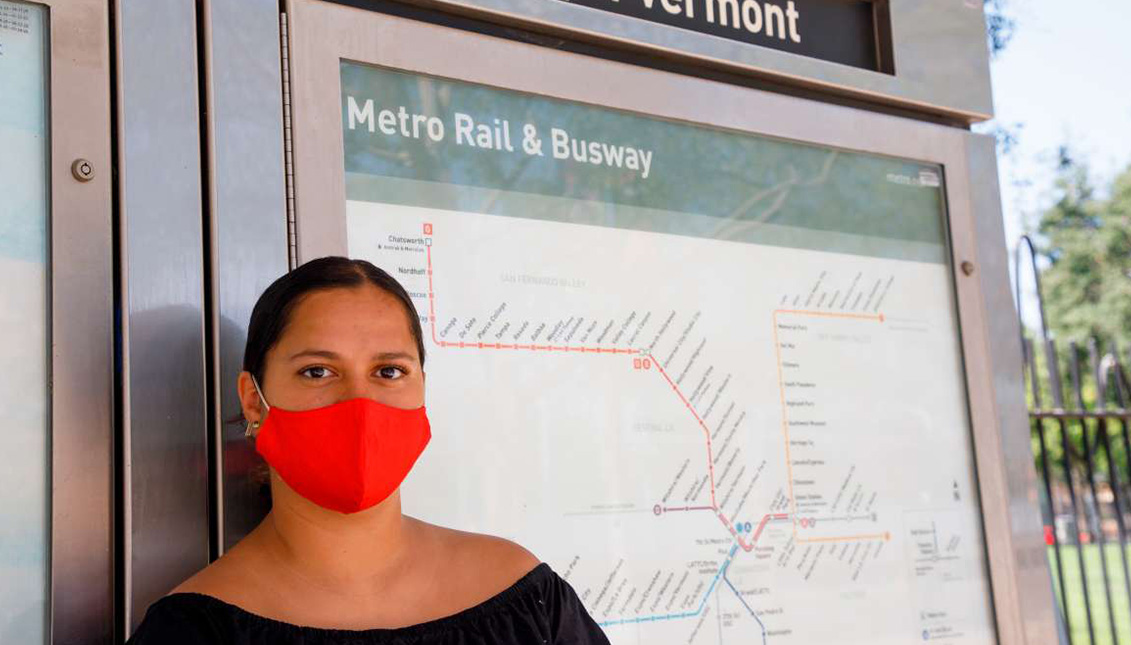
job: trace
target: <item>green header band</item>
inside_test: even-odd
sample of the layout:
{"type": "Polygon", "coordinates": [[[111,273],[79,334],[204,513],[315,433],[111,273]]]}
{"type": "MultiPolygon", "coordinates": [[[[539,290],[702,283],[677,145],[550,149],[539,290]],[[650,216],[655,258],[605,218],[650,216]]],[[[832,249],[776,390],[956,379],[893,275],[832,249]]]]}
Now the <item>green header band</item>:
{"type": "Polygon", "coordinates": [[[934,165],[813,146],[732,131],[680,123],[522,93],[421,76],[342,61],[342,107],[347,199],[434,207],[450,210],[589,224],[734,241],[940,263],[947,262],[941,168],[934,165]]]}

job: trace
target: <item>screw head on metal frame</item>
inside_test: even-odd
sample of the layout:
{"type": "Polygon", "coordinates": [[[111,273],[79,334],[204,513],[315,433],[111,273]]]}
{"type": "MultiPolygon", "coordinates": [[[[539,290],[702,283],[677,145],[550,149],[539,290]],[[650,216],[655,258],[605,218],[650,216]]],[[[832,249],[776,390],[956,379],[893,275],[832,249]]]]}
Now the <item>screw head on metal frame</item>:
{"type": "Polygon", "coordinates": [[[94,177],[94,169],[92,163],[85,159],[80,158],[73,161],[71,168],[73,176],[80,182],[86,182],[91,181],[94,177]]]}

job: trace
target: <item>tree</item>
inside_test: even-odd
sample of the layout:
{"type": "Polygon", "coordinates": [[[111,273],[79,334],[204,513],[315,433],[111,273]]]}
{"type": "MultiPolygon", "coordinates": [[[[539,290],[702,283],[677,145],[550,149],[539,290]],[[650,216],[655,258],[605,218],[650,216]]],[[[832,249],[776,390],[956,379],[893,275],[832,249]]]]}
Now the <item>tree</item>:
{"type": "Polygon", "coordinates": [[[987,35],[991,56],[995,56],[1005,49],[1013,35],[1016,23],[1014,19],[1009,16],[1005,9],[1008,0],[984,0],[985,16],[987,31],[987,35]]]}
{"type": "Polygon", "coordinates": [[[1041,274],[1050,326],[1060,337],[1073,340],[1098,339],[1102,347],[1113,341],[1125,348],[1131,345],[1131,166],[1115,179],[1107,196],[1100,196],[1092,185],[1086,165],[1075,160],[1067,148],[1062,147],[1059,153],[1055,203],[1040,216],[1037,228],[1041,253],[1049,263],[1041,274]]]}
{"type": "MultiPolygon", "coordinates": [[[[1131,166],[1113,180],[1108,191],[1096,189],[1086,165],[1076,159],[1066,145],[1057,151],[1054,203],[1039,216],[1033,235],[1043,264],[1041,279],[1050,329],[1059,342],[1055,370],[1061,376],[1066,408],[1076,408],[1070,365],[1077,362],[1083,408],[1096,410],[1099,389],[1095,376],[1095,362],[1108,353],[1114,343],[1123,349],[1118,357],[1125,360],[1131,339],[1131,166]],[[1069,341],[1077,342],[1075,355],[1069,348],[1069,341]]],[[[1095,477],[1101,487],[1114,484],[1116,473],[1121,481],[1120,495],[1128,495],[1129,454],[1119,445],[1118,424],[1093,421],[1044,419],[1032,422],[1043,432],[1055,491],[1060,488],[1059,513],[1065,513],[1064,490],[1065,470],[1070,463],[1078,496],[1089,497],[1085,466],[1091,452],[1095,477]],[[1101,431],[1108,435],[1111,454],[1100,440],[1101,431]],[[1085,432],[1091,445],[1085,450],[1085,432]]],[[[1038,391],[1043,409],[1053,407],[1052,382],[1047,359],[1038,342],[1034,346],[1037,384],[1026,382],[1030,410],[1036,407],[1032,390],[1038,391]]],[[[1115,382],[1106,389],[1105,402],[1108,407],[1125,407],[1115,382]]],[[[1040,436],[1035,431],[1032,436],[1035,467],[1041,472],[1040,436]]]]}
{"type": "MultiPolygon", "coordinates": [[[[991,58],[995,58],[1004,51],[1012,38],[1017,23],[1006,10],[1008,0],[984,0],[984,7],[987,41],[991,58]]],[[[1019,123],[1007,124],[994,120],[985,124],[978,130],[995,137],[1000,156],[1009,156],[1016,147],[1023,125],[1019,123]]]]}

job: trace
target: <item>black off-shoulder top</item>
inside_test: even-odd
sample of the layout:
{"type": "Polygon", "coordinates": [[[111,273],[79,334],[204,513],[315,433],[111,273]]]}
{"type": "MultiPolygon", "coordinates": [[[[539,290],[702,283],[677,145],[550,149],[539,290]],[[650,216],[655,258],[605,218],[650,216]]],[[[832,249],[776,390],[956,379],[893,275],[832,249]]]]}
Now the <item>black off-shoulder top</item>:
{"type": "Polygon", "coordinates": [[[586,611],[571,586],[545,563],[541,563],[507,589],[479,604],[450,616],[402,628],[353,630],[320,628],[295,625],[257,615],[208,595],[193,593],[176,593],[163,597],[150,606],[141,624],[126,645],[200,645],[207,644],[244,645],[413,645],[418,644],[473,645],[608,645],[608,639],[586,611]]]}

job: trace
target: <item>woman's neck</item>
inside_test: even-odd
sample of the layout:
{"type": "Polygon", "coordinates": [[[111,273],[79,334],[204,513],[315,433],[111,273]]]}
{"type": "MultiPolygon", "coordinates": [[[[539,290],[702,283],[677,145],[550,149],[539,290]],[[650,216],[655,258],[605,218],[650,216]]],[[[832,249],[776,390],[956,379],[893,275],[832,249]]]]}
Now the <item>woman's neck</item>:
{"type": "Polygon", "coordinates": [[[282,491],[273,486],[274,506],[264,522],[264,546],[290,576],[294,576],[300,584],[309,585],[340,595],[363,596],[381,593],[402,576],[412,559],[408,557],[411,523],[402,515],[398,490],[381,503],[367,510],[347,515],[324,509],[299,496],[291,490],[282,491]]]}

